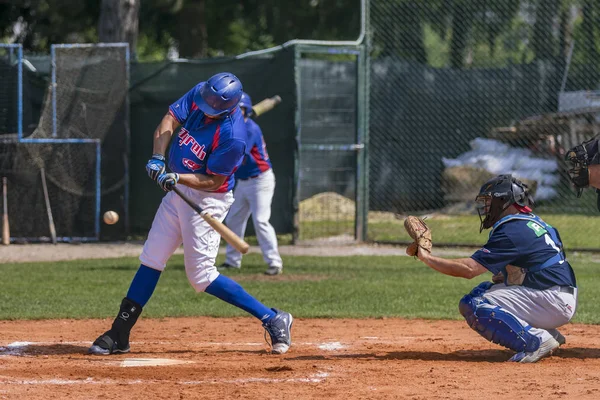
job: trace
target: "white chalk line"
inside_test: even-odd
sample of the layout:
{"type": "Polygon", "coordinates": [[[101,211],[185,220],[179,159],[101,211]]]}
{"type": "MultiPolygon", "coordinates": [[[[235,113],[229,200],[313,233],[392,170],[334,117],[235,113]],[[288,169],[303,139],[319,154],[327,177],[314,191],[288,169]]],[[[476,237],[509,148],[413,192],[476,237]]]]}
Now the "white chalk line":
{"type": "MultiPolygon", "coordinates": [[[[57,386],[74,385],[113,385],[117,384],[124,385],[131,385],[144,384],[142,385],[173,383],[169,381],[153,380],[140,380],[142,379],[130,380],[98,379],[89,377],[85,379],[13,379],[0,376],[0,384],[13,385],[53,385],[57,386]]],[[[226,384],[261,383],[319,383],[325,380],[330,374],[326,372],[319,371],[306,377],[290,378],[271,378],[255,377],[235,379],[217,379],[190,381],[178,381],[174,384],[185,385],[203,385],[226,384]]]]}
{"type": "MultiPolygon", "coordinates": [[[[16,341],[0,347],[0,357],[11,356],[29,356],[25,353],[30,346],[46,346],[71,345],[90,346],[93,342],[87,341],[39,342],[20,341],[16,341]]],[[[132,341],[130,345],[183,345],[188,348],[199,347],[231,347],[235,348],[244,347],[264,347],[267,345],[263,342],[246,342],[242,343],[236,342],[187,342],[183,340],[179,342],[169,341],[132,341]]],[[[356,347],[356,344],[361,343],[361,340],[349,343],[334,340],[322,342],[294,342],[292,346],[299,347],[316,347],[321,350],[328,351],[336,351],[348,348],[356,347]]],[[[410,342],[419,341],[418,337],[400,337],[393,340],[386,340],[370,336],[360,337],[365,342],[372,344],[384,344],[388,345],[399,344],[405,344],[410,342]]]]}
{"type": "MultiPolygon", "coordinates": [[[[68,345],[80,345],[89,346],[93,343],[89,341],[55,342],[14,342],[0,348],[0,355],[19,356],[26,352],[27,348],[31,346],[45,346],[68,345]]],[[[183,344],[187,347],[191,347],[195,346],[202,347],[260,347],[266,346],[266,342],[249,342],[245,343],[233,342],[188,342],[184,341],[178,342],[169,342],[165,341],[153,342],[134,342],[130,342],[131,346],[152,344],[161,345],[179,345],[183,344]]],[[[311,347],[315,346],[323,350],[335,350],[347,347],[336,340],[335,342],[323,342],[319,343],[309,342],[294,342],[292,346],[306,346],[311,347]]]]}

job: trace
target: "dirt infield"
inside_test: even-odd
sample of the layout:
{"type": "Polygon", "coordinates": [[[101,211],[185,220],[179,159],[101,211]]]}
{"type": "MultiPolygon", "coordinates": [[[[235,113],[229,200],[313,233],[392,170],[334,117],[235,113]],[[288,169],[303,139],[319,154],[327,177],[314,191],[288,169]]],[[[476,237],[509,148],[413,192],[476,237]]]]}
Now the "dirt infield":
{"type": "Polygon", "coordinates": [[[131,353],[117,356],[89,356],[85,353],[91,341],[110,324],[110,320],[0,321],[0,399],[270,399],[428,399],[599,399],[600,395],[600,326],[568,325],[562,331],[568,342],[557,355],[536,364],[524,365],[505,362],[512,354],[478,337],[462,321],[435,321],[388,319],[354,320],[298,319],[294,326],[294,345],[286,355],[267,355],[261,325],[251,318],[201,318],[142,319],[134,331],[131,353]],[[140,366],[164,358],[173,365],[140,366]]]}

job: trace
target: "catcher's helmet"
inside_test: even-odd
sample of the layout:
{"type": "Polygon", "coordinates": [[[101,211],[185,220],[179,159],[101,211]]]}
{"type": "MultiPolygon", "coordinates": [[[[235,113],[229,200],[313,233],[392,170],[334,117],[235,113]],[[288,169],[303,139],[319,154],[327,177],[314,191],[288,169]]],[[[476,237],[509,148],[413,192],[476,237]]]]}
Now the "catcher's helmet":
{"type": "Polygon", "coordinates": [[[210,116],[220,116],[231,112],[238,104],[243,92],[243,88],[239,79],[231,73],[223,72],[215,75],[210,78],[200,86],[194,97],[194,101],[201,111],[210,116]]]}
{"type": "Polygon", "coordinates": [[[528,186],[508,173],[507,175],[500,175],[487,181],[481,188],[478,195],[476,196],[477,208],[481,223],[480,228],[480,232],[491,227],[500,219],[500,215],[511,205],[516,204],[520,210],[529,212],[532,210],[527,206],[535,204],[528,190],[528,186]]]}
{"type": "Polygon", "coordinates": [[[253,114],[252,101],[250,97],[246,92],[242,92],[241,98],[239,103],[239,107],[245,109],[246,115],[249,117],[253,114]]]}

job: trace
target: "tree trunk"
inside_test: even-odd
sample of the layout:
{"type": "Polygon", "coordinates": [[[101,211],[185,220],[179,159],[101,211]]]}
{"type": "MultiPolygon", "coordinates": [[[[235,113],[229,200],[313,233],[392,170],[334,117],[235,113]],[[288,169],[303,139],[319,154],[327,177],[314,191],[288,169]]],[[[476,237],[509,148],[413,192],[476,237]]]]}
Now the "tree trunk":
{"type": "Polygon", "coordinates": [[[555,58],[557,45],[556,40],[553,34],[553,28],[554,20],[559,11],[560,0],[540,0],[537,5],[536,14],[532,43],[536,59],[541,60],[549,60],[555,58]]]}
{"type": "Polygon", "coordinates": [[[465,5],[461,3],[458,3],[454,5],[452,17],[452,35],[450,45],[450,64],[452,68],[462,69],[465,65],[467,53],[467,49],[469,36],[473,22],[473,12],[469,5],[465,5]]]}
{"type": "Polygon", "coordinates": [[[409,60],[415,61],[423,65],[427,64],[427,55],[425,49],[422,19],[419,8],[419,2],[410,1],[399,6],[399,16],[401,16],[399,23],[402,27],[401,35],[396,38],[400,54],[404,57],[409,60]]]}
{"type": "Polygon", "coordinates": [[[179,29],[178,34],[179,52],[179,56],[183,58],[205,58],[208,53],[208,36],[206,23],[205,0],[199,0],[192,2],[186,2],[179,14],[179,29]]]}
{"type": "Polygon", "coordinates": [[[98,29],[99,39],[100,42],[129,42],[131,54],[135,56],[138,34],[138,25],[140,4],[140,0],[102,0],[98,29]]]}

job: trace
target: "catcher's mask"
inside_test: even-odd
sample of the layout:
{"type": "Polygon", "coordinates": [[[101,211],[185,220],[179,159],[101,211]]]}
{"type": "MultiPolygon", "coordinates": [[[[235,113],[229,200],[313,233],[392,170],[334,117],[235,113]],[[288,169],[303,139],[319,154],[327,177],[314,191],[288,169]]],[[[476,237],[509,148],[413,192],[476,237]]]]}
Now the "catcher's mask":
{"type": "Polygon", "coordinates": [[[513,204],[522,212],[532,212],[528,205],[533,205],[534,202],[528,191],[528,186],[515,178],[509,175],[500,175],[486,182],[481,188],[479,193],[476,197],[477,209],[481,223],[480,228],[480,232],[493,226],[493,224],[499,220],[501,215],[509,206],[513,204]]]}

